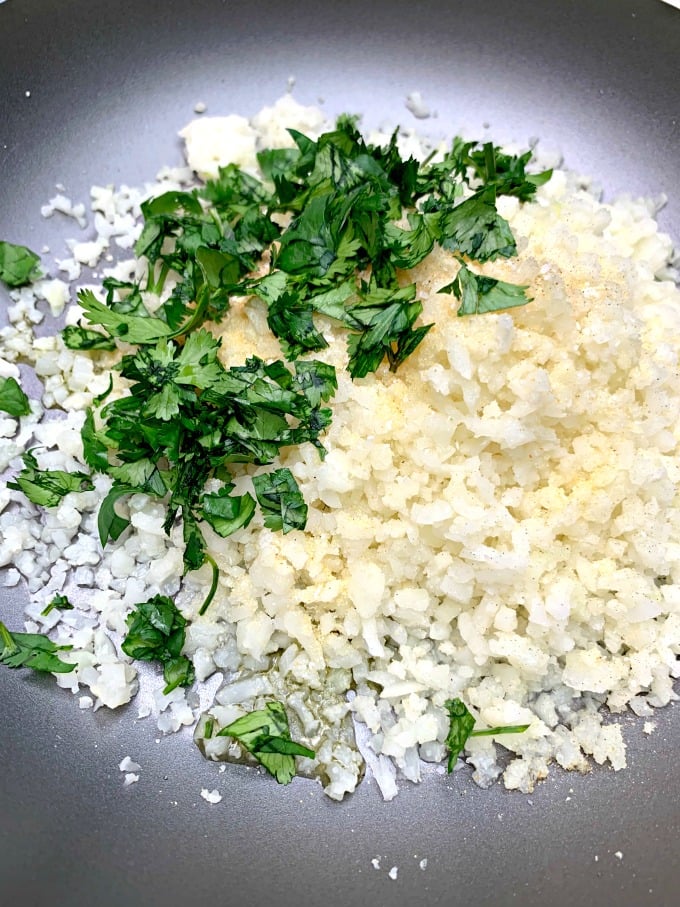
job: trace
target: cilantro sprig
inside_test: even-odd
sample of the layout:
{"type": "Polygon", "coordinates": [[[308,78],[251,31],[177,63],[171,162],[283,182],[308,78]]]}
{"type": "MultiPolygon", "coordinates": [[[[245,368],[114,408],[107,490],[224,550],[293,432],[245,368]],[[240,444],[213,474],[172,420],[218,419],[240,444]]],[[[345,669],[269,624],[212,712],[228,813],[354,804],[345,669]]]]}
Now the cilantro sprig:
{"type": "Polygon", "coordinates": [[[449,730],[445,742],[449,752],[447,769],[449,773],[453,771],[457,758],[464,748],[467,741],[470,737],[481,736],[491,736],[524,733],[530,725],[504,726],[474,730],[475,720],[463,702],[458,697],[444,703],[450,722],[449,730]]]}

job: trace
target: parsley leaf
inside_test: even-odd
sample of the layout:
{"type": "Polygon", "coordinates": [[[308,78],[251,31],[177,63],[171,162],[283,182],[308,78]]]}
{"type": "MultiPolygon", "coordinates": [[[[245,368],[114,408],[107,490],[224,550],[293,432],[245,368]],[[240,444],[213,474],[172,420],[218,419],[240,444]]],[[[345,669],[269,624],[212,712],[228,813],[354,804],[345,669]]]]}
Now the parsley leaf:
{"type": "Polygon", "coordinates": [[[497,735],[523,733],[528,729],[529,725],[503,726],[474,731],[475,720],[463,702],[459,698],[446,700],[444,706],[447,710],[450,723],[449,731],[445,743],[449,751],[448,764],[447,769],[450,774],[453,770],[457,759],[469,738],[475,736],[493,736],[497,735]]]}
{"type": "Polygon", "coordinates": [[[13,417],[18,417],[30,414],[30,404],[28,398],[14,378],[10,377],[8,378],[0,378],[0,409],[13,417]]]}
{"type": "Polygon", "coordinates": [[[41,615],[46,616],[56,609],[61,610],[71,610],[75,607],[70,602],[67,596],[60,594],[56,594],[46,607],[42,610],[41,615]]]}
{"type": "Polygon", "coordinates": [[[60,651],[71,650],[71,645],[56,645],[45,634],[37,634],[14,632],[10,632],[4,623],[0,622],[0,663],[11,668],[27,667],[40,672],[69,673],[76,668],[76,663],[67,663],[61,660],[56,653],[60,651]]]}
{"type": "Polygon", "coordinates": [[[39,266],[40,262],[40,257],[25,246],[17,245],[4,241],[0,241],[0,280],[10,287],[19,287],[38,279],[41,275],[39,266]]]}
{"type": "Polygon", "coordinates": [[[148,661],[160,661],[163,666],[166,685],[163,691],[166,695],[178,686],[189,686],[195,679],[194,670],[190,660],[180,653],[185,641],[186,620],[169,597],[157,595],[147,601],[134,606],[134,610],[127,617],[128,632],[121,646],[122,650],[133,659],[148,661]]]}
{"type": "Polygon", "coordinates": [[[295,775],[295,755],[314,759],[315,752],[291,739],[287,715],[283,704],[277,701],[267,702],[264,709],[250,712],[220,730],[216,736],[228,736],[237,740],[281,784],[289,784],[295,775]]]}
{"type": "Polygon", "coordinates": [[[37,461],[31,452],[27,451],[23,457],[24,467],[14,480],[7,483],[7,487],[22,491],[30,501],[41,506],[50,507],[58,505],[62,498],[68,493],[90,490],[94,487],[90,477],[80,472],[69,472],[58,470],[40,470],[37,461]]]}
{"type": "Polygon", "coordinates": [[[475,274],[463,263],[454,281],[438,290],[441,293],[451,293],[462,302],[457,312],[459,316],[499,311],[508,308],[524,305],[531,300],[526,295],[526,286],[515,285],[493,278],[475,274]]]}

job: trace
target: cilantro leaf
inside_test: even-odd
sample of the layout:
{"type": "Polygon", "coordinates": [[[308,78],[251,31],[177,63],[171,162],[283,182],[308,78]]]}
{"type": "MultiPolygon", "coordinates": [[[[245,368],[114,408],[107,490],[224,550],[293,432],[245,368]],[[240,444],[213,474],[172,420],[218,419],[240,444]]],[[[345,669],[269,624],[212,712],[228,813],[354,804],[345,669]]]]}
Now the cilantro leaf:
{"type": "Polygon", "coordinates": [[[521,155],[509,155],[502,152],[490,143],[485,143],[481,150],[474,150],[469,153],[468,162],[479,178],[483,179],[485,185],[492,187],[498,195],[509,195],[518,197],[522,201],[528,201],[534,196],[537,187],[546,183],[552,175],[552,170],[547,170],[537,174],[527,174],[525,169],[533,154],[529,150],[521,155]]]}
{"type": "Polygon", "coordinates": [[[108,539],[117,540],[130,523],[130,519],[120,516],[115,509],[115,504],[120,498],[142,490],[130,486],[114,484],[101,503],[98,515],[98,531],[102,546],[106,545],[108,539]]]}
{"type": "Polygon", "coordinates": [[[134,606],[134,610],[127,617],[128,632],[121,646],[122,650],[133,659],[147,661],[160,661],[163,666],[166,685],[163,691],[166,695],[178,686],[189,686],[195,680],[195,674],[190,660],[181,654],[185,639],[186,620],[179,611],[172,600],[166,596],[156,595],[147,601],[134,606]]]}
{"type": "Polygon", "coordinates": [[[99,332],[85,328],[81,326],[69,325],[62,329],[62,336],[65,346],[70,349],[83,350],[113,350],[117,348],[115,342],[111,337],[107,337],[99,332]]]}
{"type": "Polygon", "coordinates": [[[18,383],[13,377],[7,378],[0,378],[0,410],[5,412],[14,417],[18,417],[30,414],[31,410],[29,400],[18,383]]]}
{"type": "Polygon", "coordinates": [[[510,257],[516,254],[516,244],[508,222],[498,214],[494,204],[483,194],[479,196],[473,196],[442,214],[439,224],[438,238],[443,248],[459,252],[479,261],[493,260],[500,256],[510,257]]]}
{"type": "Polygon", "coordinates": [[[92,409],[87,408],[84,421],[81,431],[81,439],[83,446],[83,457],[87,465],[92,469],[96,471],[105,472],[109,466],[108,453],[108,448],[95,426],[94,417],[92,409]]]}
{"type": "Polygon", "coordinates": [[[72,605],[67,596],[60,594],[56,594],[46,607],[42,610],[41,615],[46,616],[56,609],[61,610],[72,610],[74,606],[72,605]]]}
{"type": "Polygon", "coordinates": [[[277,701],[267,702],[264,709],[251,711],[220,730],[216,736],[228,736],[235,739],[281,784],[289,784],[295,775],[295,755],[314,759],[315,752],[291,739],[288,718],[283,704],[277,701]]]}
{"type": "Polygon", "coordinates": [[[31,452],[27,451],[23,457],[24,467],[14,480],[7,483],[7,487],[22,491],[31,502],[46,507],[52,507],[58,505],[62,498],[68,493],[90,490],[94,487],[90,477],[80,472],[69,472],[58,470],[40,470],[37,461],[31,452]]]}
{"type": "Polygon", "coordinates": [[[0,622],[0,663],[11,668],[27,667],[40,672],[69,673],[76,668],[76,663],[67,663],[61,660],[56,653],[60,651],[71,650],[71,645],[56,645],[46,635],[15,632],[10,632],[4,623],[0,622]]]}
{"type": "Polygon", "coordinates": [[[362,292],[360,304],[350,306],[349,313],[352,319],[352,327],[361,331],[356,330],[348,336],[349,363],[348,369],[353,378],[364,377],[369,373],[376,370],[384,358],[388,359],[391,370],[395,370],[405,357],[406,351],[412,352],[430,329],[430,324],[414,331],[413,326],[422,311],[422,303],[415,301],[415,284],[400,288],[383,288],[371,284],[362,292]]]}
{"type": "Polygon", "coordinates": [[[437,291],[441,293],[451,293],[462,302],[457,312],[459,316],[499,311],[508,308],[524,305],[530,301],[525,292],[527,287],[508,283],[497,279],[475,274],[463,263],[454,281],[437,291]]]}
{"type": "Polygon", "coordinates": [[[39,266],[40,262],[40,257],[25,246],[17,245],[4,241],[0,241],[0,280],[10,287],[19,287],[38,279],[41,275],[39,266]]]}
{"type": "Polygon", "coordinates": [[[396,268],[413,268],[431,253],[433,247],[436,233],[432,230],[433,222],[433,215],[424,215],[420,213],[410,212],[408,218],[410,229],[406,230],[391,223],[385,227],[385,237],[391,252],[391,260],[396,268]]]}
{"type": "Polygon", "coordinates": [[[445,744],[449,751],[447,771],[452,772],[456,762],[474,728],[475,720],[463,702],[459,698],[446,700],[444,706],[447,710],[450,723],[449,731],[446,738],[445,744]]]}
{"type": "Polygon", "coordinates": [[[230,493],[234,486],[228,485],[222,488],[216,493],[204,494],[201,501],[201,515],[221,537],[227,537],[239,529],[248,526],[255,512],[255,502],[251,495],[233,496],[230,493]]]}
{"type": "Polygon", "coordinates": [[[457,759],[469,738],[479,736],[491,736],[523,733],[528,729],[529,725],[504,726],[474,730],[475,720],[465,705],[459,698],[446,700],[444,706],[447,710],[450,723],[449,731],[445,743],[449,751],[448,764],[447,769],[450,774],[453,770],[457,759]]]}
{"type": "Polygon", "coordinates": [[[264,514],[264,523],[267,528],[277,531],[282,530],[284,534],[296,529],[304,529],[307,518],[307,508],[298,486],[290,470],[285,467],[253,477],[253,483],[257,499],[264,514]]]}
{"type": "Polygon", "coordinates": [[[164,322],[157,318],[150,316],[145,317],[137,315],[119,314],[105,304],[100,302],[96,298],[91,290],[81,290],[78,294],[78,301],[87,319],[91,324],[99,325],[105,329],[112,338],[119,338],[133,344],[146,344],[156,342],[159,338],[166,337],[173,333],[171,328],[164,322]]]}
{"type": "Polygon", "coordinates": [[[295,365],[295,383],[309,401],[313,407],[318,407],[322,401],[327,401],[331,399],[337,389],[337,380],[335,368],[331,365],[315,360],[300,360],[295,365]]]}

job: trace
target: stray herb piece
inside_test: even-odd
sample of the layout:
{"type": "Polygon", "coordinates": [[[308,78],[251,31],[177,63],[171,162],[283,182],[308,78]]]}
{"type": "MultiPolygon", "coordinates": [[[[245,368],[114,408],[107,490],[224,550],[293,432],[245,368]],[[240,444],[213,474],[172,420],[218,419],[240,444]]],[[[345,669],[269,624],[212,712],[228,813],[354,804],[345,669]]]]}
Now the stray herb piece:
{"type": "Polygon", "coordinates": [[[219,731],[217,736],[228,736],[237,740],[281,784],[289,784],[295,775],[295,755],[310,758],[315,756],[314,751],[296,742],[291,740],[288,720],[284,705],[276,700],[266,704],[265,709],[253,711],[239,718],[219,731]]]}
{"type": "Polygon", "coordinates": [[[450,722],[450,727],[445,743],[449,751],[448,764],[447,769],[450,774],[453,770],[457,759],[464,747],[469,737],[478,736],[490,736],[502,734],[524,733],[530,725],[503,726],[474,731],[475,720],[465,705],[459,698],[451,700],[445,701],[444,705],[447,710],[450,722]]]}
{"type": "Polygon", "coordinates": [[[14,378],[10,377],[8,378],[0,378],[0,409],[13,417],[18,417],[30,414],[30,404],[28,398],[14,378]]]}
{"type": "Polygon", "coordinates": [[[26,247],[0,240],[0,280],[10,287],[20,287],[37,279],[41,276],[39,267],[40,263],[39,256],[26,247]]]}
{"type": "Polygon", "coordinates": [[[75,607],[70,602],[67,596],[58,593],[42,611],[40,615],[46,616],[56,609],[63,611],[66,610],[71,610],[75,607]]]}
{"type": "Polygon", "coordinates": [[[531,300],[526,295],[526,286],[515,285],[493,278],[474,274],[465,264],[461,264],[460,269],[454,281],[438,290],[441,293],[451,293],[462,302],[457,312],[458,316],[493,312],[524,305],[531,300]]]}
{"type": "Polygon", "coordinates": [[[125,653],[134,659],[146,661],[160,661],[163,666],[164,677],[166,684],[163,691],[166,695],[178,686],[189,686],[196,679],[191,661],[181,653],[185,640],[186,621],[169,597],[157,595],[143,603],[137,604],[127,618],[128,632],[121,646],[125,653]]]}
{"type": "Polygon", "coordinates": [[[76,667],[75,663],[67,663],[61,660],[56,653],[60,651],[66,651],[72,649],[70,645],[56,645],[45,634],[10,632],[4,623],[0,622],[0,663],[11,668],[25,667],[42,672],[65,673],[73,671],[76,667]]]}
{"type": "Polygon", "coordinates": [[[50,507],[58,505],[62,498],[68,493],[90,490],[94,487],[91,478],[82,472],[68,472],[60,470],[40,470],[37,461],[31,452],[27,451],[23,456],[24,467],[14,480],[7,483],[7,487],[22,491],[30,501],[41,506],[50,507]]]}

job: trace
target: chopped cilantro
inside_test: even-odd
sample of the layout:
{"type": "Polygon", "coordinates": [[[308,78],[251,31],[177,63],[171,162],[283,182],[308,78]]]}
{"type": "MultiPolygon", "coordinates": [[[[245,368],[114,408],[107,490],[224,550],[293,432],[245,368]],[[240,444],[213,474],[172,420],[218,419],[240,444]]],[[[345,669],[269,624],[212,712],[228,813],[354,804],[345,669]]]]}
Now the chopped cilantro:
{"type": "Polygon", "coordinates": [[[264,523],[266,527],[275,531],[281,531],[285,534],[295,529],[303,529],[306,523],[307,515],[307,507],[291,472],[285,467],[274,471],[253,477],[253,483],[258,502],[264,512],[264,523]]]}
{"type": "Polygon", "coordinates": [[[56,609],[63,611],[66,610],[72,610],[74,606],[72,605],[67,596],[60,594],[56,594],[46,607],[42,610],[41,615],[46,616],[56,609]]]}
{"type": "Polygon", "coordinates": [[[28,398],[14,378],[10,377],[8,378],[0,378],[0,410],[5,412],[14,418],[30,414],[30,404],[28,398]]]}
{"type": "Polygon", "coordinates": [[[0,663],[11,668],[27,667],[40,672],[67,673],[73,671],[76,667],[75,663],[67,663],[61,660],[56,653],[60,651],[71,650],[71,645],[56,645],[45,634],[10,632],[4,623],[0,622],[0,663]]]}
{"type": "MultiPolygon", "coordinates": [[[[229,736],[238,741],[281,784],[289,784],[295,775],[295,756],[314,758],[315,752],[291,739],[288,718],[283,704],[277,701],[267,702],[264,709],[250,712],[220,730],[216,736],[229,736]]],[[[210,736],[213,733],[214,720],[210,727],[210,736]]]]}
{"type": "Polygon", "coordinates": [[[68,493],[90,490],[94,487],[92,481],[88,475],[80,472],[70,472],[59,470],[40,470],[37,461],[30,450],[23,455],[24,467],[14,480],[7,483],[7,487],[22,491],[30,501],[41,506],[50,507],[57,506],[63,497],[68,493]]]}
{"type": "Polygon", "coordinates": [[[114,350],[116,347],[115,342],[111,337],[107,337],[99,332],[88,329],[81,326],[69,325],[62,330],[62,337],[67,348],[79,350],[114,350]]]}
{"type": "Polygon", "coordinates": [[[186,620],[169,597],[157,595],[147,601],[136,605],[127,618],[128,632],[121,646],[123,651],[134,659],[148,661],[158,661],[162,663],[166,685],[163,691],[166,695],[178,686],[190,686],[195,678],[194,670],[190,660],[180,653],[185,641],[186,620]]]}
{"type": "Polygon", "coordinates": [[[26,247],[0,240],[0,280],[10,287],[19,287],[38,279],[41,275],[39,266],[40,262],[39,256],[26,247]]]}
{"type": "Polygon", "coordinates": [[[452,772],[457,759],[469,738],[475,736],[489,736],[507,734],[524,733],[530,725],[503,726],[474,731],[475,720],[463,702],[459,698],[444,702],[450,723],[449,731],[445,743],[449,751],[447,771],[452,772]]]}
{"type": "Polygon", "coordinates": [[[462,264],[455,280],[437,291],[441,293],[450,293],[456,296],[461,302],[457,314],[460,316],[493,312],[513,307],[524,305],[530,301],[526,294],[526,286],[515,285],[489,277],[474,274],[466,265],[462,264]]]}

